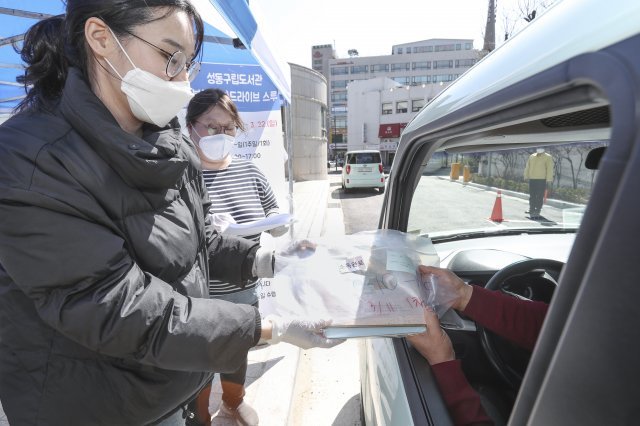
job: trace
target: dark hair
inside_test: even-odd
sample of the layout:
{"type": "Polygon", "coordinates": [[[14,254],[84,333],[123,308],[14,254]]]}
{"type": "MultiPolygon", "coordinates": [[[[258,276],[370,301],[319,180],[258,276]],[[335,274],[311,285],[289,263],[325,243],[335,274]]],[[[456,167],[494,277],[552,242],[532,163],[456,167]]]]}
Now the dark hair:
{"type": "Polygon", "coordinates": [[[244,124],[240,117],[238,110],[235,104],[227,94],[223,90],[217,89],[205,89],[205,90],[198,92],[191,100],[188,105],[185,120],[188,125],[193,125],[198,118],[209,111],[217,105],[230,114],[237,128],[243,131],[245,130],[244,124]]]}
{"type": "Polygon", "coordinates": [[[97,17],[103,20],[117,36],[127,37],[134,27],[152,22],[163,18],[178,10],[186,12],[192,19],[196,36],[195,57],[199,56],[204,36],[204,27],[201,17],[188,0],[67,0],[66,5],[66,14],[45,19],[32,26],[25,35],[22,49],[18,50],[22,59],[27,65],[24,75],[17,78],[18,83],[24,84],[27,95],[16,108],[16,111],[33,110],[50,110],[57,102],[62,93],[69,67],[79,68],[86,81],[90,81],[90,70],[89,52],[85,42],[84,27],[87,20],[92,17],[97,17]],[[153,8],[168,8],[167,12],[158,17],[153,8]]]}

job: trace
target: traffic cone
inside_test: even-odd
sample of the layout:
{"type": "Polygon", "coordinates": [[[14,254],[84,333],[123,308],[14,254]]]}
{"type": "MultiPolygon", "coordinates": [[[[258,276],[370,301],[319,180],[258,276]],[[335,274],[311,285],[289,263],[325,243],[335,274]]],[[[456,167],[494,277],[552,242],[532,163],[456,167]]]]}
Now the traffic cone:
{"type": "Polygon", "coordinates": [[[502,222],[503,220],[502,207],[501,194],[501,190],[498,190],[496,199],[493,208],[491,215],[490,220],[496,222],[502,222]]]}

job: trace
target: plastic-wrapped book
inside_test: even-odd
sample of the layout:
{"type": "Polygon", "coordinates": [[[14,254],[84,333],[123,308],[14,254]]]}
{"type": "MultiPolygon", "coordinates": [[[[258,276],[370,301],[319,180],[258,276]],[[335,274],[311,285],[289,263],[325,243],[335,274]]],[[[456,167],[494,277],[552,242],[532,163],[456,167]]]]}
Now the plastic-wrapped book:
{"type": "Polygon", "coordinates": [[[278,283],[278,296],[274,314],[305,319],[330,319],[333,323],[323,331],[326,337],[339,338],[381,336],[401,336],[425,331],[424,307],[436,308],[439,302],[437,292],[431,283],[424,283],[417,271],[418,265],[438,266],[439,258],[429,238],[390,230],[380,230],[327,239],[319,239],[313,255],[298,259],[294,254],[284,261],[286,265],[277,275],[278,283]]]}

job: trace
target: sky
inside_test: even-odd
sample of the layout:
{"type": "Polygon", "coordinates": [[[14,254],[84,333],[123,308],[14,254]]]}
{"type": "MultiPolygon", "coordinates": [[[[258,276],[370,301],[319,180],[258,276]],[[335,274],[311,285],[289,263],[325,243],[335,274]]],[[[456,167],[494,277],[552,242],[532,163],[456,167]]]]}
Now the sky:
{"type": "MultiPolygon", "coordinates": [[[[305,0],[249,0],[254,15],[273,53],[282,60],[311,68],[311,49],[312,45],[333,44],[339,57],[348,57],[348,49],[356,49],[360,56],[389,55],[393,45],[435,38],[465,38],[474,40],[474,47],[481,48],[487,15],[488,0],[323,0],[312,2],[305,0]]],[[[519,3],[534,0],[498,0],[498,13],[496,27],[496,40],[499,44],[503,37],[504,16],[513,17],[508,20],[514,22],[519,13],[519,3]]]]}

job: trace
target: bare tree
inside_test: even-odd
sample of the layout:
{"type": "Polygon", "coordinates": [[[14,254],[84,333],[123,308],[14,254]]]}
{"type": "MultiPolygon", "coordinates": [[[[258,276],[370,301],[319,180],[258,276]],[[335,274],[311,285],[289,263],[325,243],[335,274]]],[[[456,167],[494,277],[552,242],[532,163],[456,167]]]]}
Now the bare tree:
{"type": "Polygon", "coordinates": [[[516,151],[508,150],[510,151],[501,151],[497,152],[497,162],[502,165],[502,170],[498,172],[498,176],[504,179],[511,180],[516,180],[517,177],[515,171],[517,170],[518,160],[520,154],[516,151]]]}
{"type": "Polygon", "coordinates": [[[558,148],[560,154],[559,161],[564,161],[568,163],[571,174],[572,188],[575,189],[579,188],[580,176],[583,169],[584,161],[589,151],[597,145],[585,143],[587,144],[571,145],[564,145],[558,148]]]}
{"type": "Polygon", "coordinates": [[[512,14],[508,13],[503,9],[502,14],[502,25],[504,33],[504,41],[508,40],[514,32],[517,24],[516,20],[512,14]]]}
{"type": "Polygon", "coordinates": [[[504,8],[501,9],[502,18],[501,20],[503,27],[505,41],[526,26],[526,24],[531,22],[545,10],[551,6],[556,0],[518,0],[517,10],[508,10],[504,8]]]}
{"type": "Polygon", "coordinates": [[[549,147],[545,150],[554,158],[554,180],[551,187],[560,188],[560,183],[562,179],[562,169],[561,152],[559,148],[555,147],[549,147]]]}

